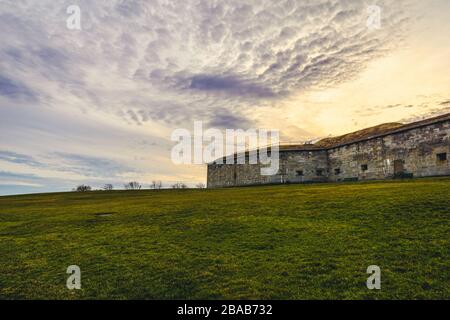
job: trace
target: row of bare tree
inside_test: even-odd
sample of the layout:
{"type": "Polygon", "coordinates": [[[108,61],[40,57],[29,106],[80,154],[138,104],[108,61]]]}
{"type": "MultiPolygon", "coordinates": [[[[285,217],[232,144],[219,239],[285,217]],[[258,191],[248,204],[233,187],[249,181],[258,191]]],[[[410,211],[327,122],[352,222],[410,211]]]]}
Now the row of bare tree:
{"type": "MultiPolygon", "coordinates": [[[[143,186],[142,184],[136,181],[132,181],[125,184],[124,185],[125,190],[141,190],[143,186]]],[[[92,191],[92,187],[84,184],[76,187],[73,191],[82,192],[92,191]]],[[[163,188],[163,184],[162,181],[153,181],[150,185],[150,189],[159,190],[163,188]]],[[[186,189],[189,187],[184,183],[178,182],[171,185],[171,189],[186,189]]],[[[114,186],[111,184],[106,184],[100,189],[106,191],[114,190],[114,186]]],[[[199,189],[203,189],[206,187],[204,183],[198,183],[195,187],[199,189]]]]}

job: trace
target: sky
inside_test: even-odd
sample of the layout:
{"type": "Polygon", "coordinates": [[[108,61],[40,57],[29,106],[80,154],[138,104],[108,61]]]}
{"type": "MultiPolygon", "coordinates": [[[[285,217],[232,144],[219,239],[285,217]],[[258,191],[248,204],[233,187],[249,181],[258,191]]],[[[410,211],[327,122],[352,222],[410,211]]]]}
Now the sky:
{"type": "Polygon", "coordinates": [[[41,192],[68,191],[81,183],[97,188],[108,182],[120,189],[126,181],[138,180],[146,187],[154,180],[161,180],[166,187],[180,181],[192,186],[206,180],[206,165],[175,165],[171,159],[171,151],[175,144],[170,133],[179,128],[193,129],[194,121],[202,121],[205,128],[232,129],[266,128],[280,130],[281,142],[302,142],[342,134],[387,122],[408,122],[450,112],[450,1],[446,0],[353,0],[263,0],[245,1],[187,0],[109,1],[0,0],[0,195],[41,192]],[[67,27],[73,12],[66,9],[74,4],[80,8],[80,30],[67,27]],[[373,4],[380,8],[380,25],[368,23],[373,18],[373,4]]]}

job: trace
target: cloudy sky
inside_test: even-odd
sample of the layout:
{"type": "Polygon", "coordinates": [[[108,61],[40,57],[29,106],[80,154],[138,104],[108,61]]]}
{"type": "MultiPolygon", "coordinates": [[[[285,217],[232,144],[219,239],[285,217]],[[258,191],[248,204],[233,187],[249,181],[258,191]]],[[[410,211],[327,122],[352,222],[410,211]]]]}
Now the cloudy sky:
{"type": "Polygon", "coordinates": [[[206,171],[203,165],[174,165],[170,159],[170,152],[175,143],[170,140],[171,133],[178,128],[192,129],[194,121],[202,121],[207,128],[271,128],[281,130],[282,141],[301,141],[345,133],[385,122],[409,121],[450,112],[450,0],[370,0],[256,0],[252,1],[186,0],[116,0],[112,1],[0,0],[0,194],[71,190],[75,185],[83,183],[98,187],[107,182],[119,187],[126,181],[137,180],[147,184],[156,179],[168,184],[179,181],[191,184],[205,181],[206,171]],[[67,29],[67,7],[77,5],[81,10],[81,30],[67,29]],[[367,23],[373,12],[368,7],[375,4],[382,10],[380,28],[367,23]]]}

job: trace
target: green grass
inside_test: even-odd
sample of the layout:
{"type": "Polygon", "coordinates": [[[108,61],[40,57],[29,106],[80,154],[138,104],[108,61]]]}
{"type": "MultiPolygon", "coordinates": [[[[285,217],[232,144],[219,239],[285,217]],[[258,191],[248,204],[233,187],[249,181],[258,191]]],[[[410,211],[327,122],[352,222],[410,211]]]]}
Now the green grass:
{"type": "Polygon", "coordinates": [[[384,182],[275,186],[212,190],[117,191],[109,192],[69,193],[0,197],[0,299],[107,299],[407,299],[448,299],[450,295],[450,239],[449,178],[384,182]],[[82,274],[82,290],[69,291],[66,287],[66,267],[74,264],[80,266],[82,274]],[[381,266],[382,290],[367,290],[366,285],[368,265],[381,266]],[[98,216],[102,213],[113,213],[109,216],[98,216]]]}

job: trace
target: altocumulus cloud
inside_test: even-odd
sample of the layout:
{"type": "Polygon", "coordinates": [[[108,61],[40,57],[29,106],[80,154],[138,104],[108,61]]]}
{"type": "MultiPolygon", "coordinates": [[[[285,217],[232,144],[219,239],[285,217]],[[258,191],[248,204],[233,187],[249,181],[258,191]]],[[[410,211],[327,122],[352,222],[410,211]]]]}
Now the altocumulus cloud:
{"type": "MultiPolygon", "coordinates": [[[[328,86],[347,80],[357,74],[371,60],[386,53],[396,45],[407,25],[407,18],[403,10],[412,0],[386,0],[376,2],[383,10],[383,29],[374,33],[366,27],[367,7],[372,1],[305,0],[271,1],[179,1],[110,1],[104,2],[80,1],[83,31],[73,32],[65,28],[67,1],[3,1],[0,5],[0,26],[5,32],[0,47],[2,70],[17,77],[17,82],[13,82],[4,77],[0,78],[3,88],[2,92],[12,95],[31,95],[32,90],[42,94],[55,103],[62,96],[79,100],[78,108],[101,109],[134,121],[135,115],[127,110],[135,99],[151,102],[140,108],[142,114],[155,119],[167,112],[164,99],[178,106],[177,113],[187,114],[182,120],[190,120],[206,109],[228,108],[234,112],[252,107],[264,99],[281,99],[292,92],[319,86],[328,86]]],[[[145,117],[137,113],[138,120],[147,121],[145,117]]],[[[169,123],[170,117],[161,116],[169,123]]]]}
{"type": "Polygon", "coordinates": [[[34,102],[37,99],[33,91],[23,84],[15,81],[5,76],[0,74],[0,95],[8,99],[12,100],[23,99],[34,102]]]}

